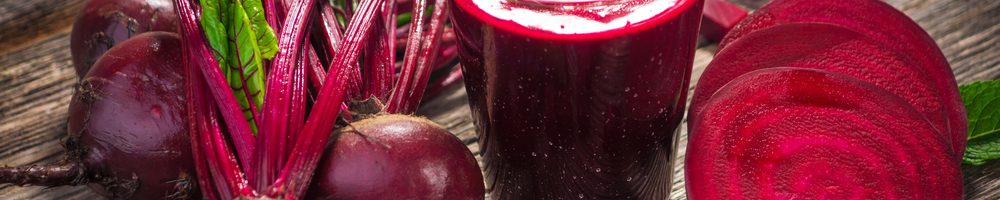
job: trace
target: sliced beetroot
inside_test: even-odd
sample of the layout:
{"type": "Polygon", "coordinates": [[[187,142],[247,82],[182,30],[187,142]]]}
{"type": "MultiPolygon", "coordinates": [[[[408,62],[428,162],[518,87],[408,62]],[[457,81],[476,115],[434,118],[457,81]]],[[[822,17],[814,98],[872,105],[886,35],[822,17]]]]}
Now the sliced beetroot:
{"type": "Polygon", "coordinates": [[[731,80],[743,74],[759,69],[778,67],[795,67],[825,70],[845,74],[877,86],[903,98],[931,121],[933,126],[942,133],[938,138],[947,143],[951,143],[952,136],[947,128],[949,110],[944,106],[946,97],[936,89],[936,83],[923,68],[915,67],[897,54],[879,43],[851,30],[833,24],[805,23],[792,23],[765,28],[743,37],[719,52],[706,69],[698,84],[692,101],[690,114],[692,117],[701,113],[701,109],[712,95],[731,80]]]}
{"type": "Polygon", "coordinates": [[[912,60],[914,67],[923,69],[934,82],[933,86],[943,99],[941,109],[948,112],[948,126],[943,128],[949,131],[953,138],[952,148],[957,150],[959,156],[963,152],[966,140],[967,122],[963,105],[959,96],[957,84],[950,66],[946,59],[933,39],[917,24],[903,13],[883,2],[878,0],[775,0],[756,11],[735,27],[719,44],[719,50],[724,49],[737,40],[755,31],[775,25],[802,22],[817,22],[837,24],[846,27],[874,40],[902,56],[904,60],[912,60]]]}
{"type": "Polygon", "coordinates": [[[685,164],[688,197],[695,200],[700,199],[959,199],[962,194],[962,181],[959,166],[948,153],[950,147],[936,139],[937,133],[922,116],[902,99],[878,87],[844,75],[817,70],[790,68],[773,68],[760,70],[739,77],[717,92],[704,107],[703,114],[691,119],[691,130],[685,164]]]}
{"type": "Polygon", "coordinates": [[[78,77],[82,78],[96,61],[109,49],[121,42],[137,34],[150,31],[161,31],[176,32],[178,19],[173,4],[170,0],[89,0],[74,23],[70,41],[70,46],[72,53],[73,61],[78,77]]]}
{"type": "Polygon", "coordinates": [[[404,115],[379,115],[375,117],[354,122],[348,127],[339,129],[335,134],[336,140],[330,147],[321,161],[307,199],[482,199],[484,194],[483,178],[475,159],[462,142],[445,129],[426,119],[404,115]]]}

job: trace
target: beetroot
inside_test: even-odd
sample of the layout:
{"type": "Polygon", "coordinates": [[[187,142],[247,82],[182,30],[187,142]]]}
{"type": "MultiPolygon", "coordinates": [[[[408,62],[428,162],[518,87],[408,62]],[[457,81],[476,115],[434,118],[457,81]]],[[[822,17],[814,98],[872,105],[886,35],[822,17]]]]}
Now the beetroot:
{"type": "Polygon", "coordinates": [[[709,40],[714,41],[719,41],[737,24],[745,17],[747,16],[747,11],[743,8],[726,0],[705,0],[703,16],[701,23],[700,34],[709,40]]]}
{"type": "Polygon", "coordinates": [[[378,117],[357,121],[335,132],[337,139],[330,147],[320,163],[308,199],[482,199],[484,194],[483,179],[474,157],[458,139],[445,129],[426,119],[404,115],[383,115],[378,117]]]}
{"type": "Polygon", "coordinates": [[[809,69],[774,68],[755,71],[735,79],[717,92],[705,105],[701,113],[690,120],[691,133],[685,163],[688,197],[692,199],[942,199],[957,199],[961,197],[962,180],[958,164],[948,153],[948,145],[936,139],[938,133],[925,118],[902,99],[874,85],[840,74],[809,69]]]}
{"type": "MultiPolygon", "coordinates": [[[[199,186],[204,197],[210,199],[288,199],[319,198],[417,198],[422,199],[483,198],[484,189],[481,175],[471,154],[454,136],[433,122],[385,113],[410,114],[416,109],[433,66],[445,25],[449,2],[445,0],[434,1],[432,13],[417,12],[414,17],[399,78],[392,85],[392,56],[392,35],[374,32],[395,30],[392,21],[393,1],[360,1],[356,6],[349,3],[339,8],[343,13],[334,13],[331,8],[315,9],[315,1],[263,2],[271,28],[278,30],[278,51],[271,62],[265,62],[267,81],[260,121],[247,121],[241,117],[227,80],[220,69],[219,63],[206,41],[203,32],[191,1],[176,0],[180,18],[186,71],[192,79],[186,83],[188,103],[188,116],[199,186]],[[312,43],[303,39],[308,37],[308,22],[315,13],[321,11],[318,24],[325,25],[319,29],[320,41],[326,43],[323,56],[314,56],[312,43]],[[337,17],[346,17],[348,21],[345,31],[333,26],[337,17]],[[347,122],[347,128],[334,134],[336,122],[347,122]],[[256,135],[251,135],[249,124],[261,126],[256,135]],[[382,163],[386,168],[352,168],[382,163]],[[378,156],[394,159],[371,163],[378,156]],[[333,143],[328,154],[324,154],[329,139],[333,143]],[[369,96],[369,101],[361,101],[357,94],[369,96]],[[372,182],[365,178],[379,179],[385,182],[372,182]],[[328,63],[328,70],[318,65],[328,63]],[[309,87],[318,90],[310,95],[309,87]],[[329,14],[343,14],[347,16],[333,16],[329,14]]],[[[413,9],[422,11],[432,6],[426,0],[416,0],[413,9]]],[[[213,5],[204,4],[204,11],[213,5]]]]}
{"type": "Polygon", "coordinates": [[[933,126],[942,132],[939,138],[947,143],[951,142],[952,138],[947,129],[949,111],[943,106],[944,98],[935,86],[934,80],[926,76],[927,72],[904,60],[902,56],[872,40],[854,31],[831,24],[805,23],[794,23],[769,27],[747,35],[732,43],[718,53],[713,61],[706,69],[696,88],[691,107],[690,115],[695,116],[701,113],[700,109],[716,91],[731,80],[743,74],[759,69],[777,67],[793,67],[819,69],[842,73],[875,85],[903,98],[931,121],[933,126]]]}
{"type": "Polygon", "coordinates": [[[888,49],[901,55],[901,60],[913,60],[912,67],[921,68],[933,82],[932,88],[941,98],[940,108],[929,108],[927,109],[944,111],[948,114],[945,119],[948,123],[939,127],[952,136],[952,149],[962,156],[966,140],[967,126],[964,108],[959,95],[955,78],[947,61],[932,38],[918,25],[905,15],[884,2],[877,0],[812,0],[808,1],[792,0],[775,0],[756,11],[740,23],[719,43],[719,50],[724,49],[737,40],[755,31],[775,25],[802,22],[816,22],[837,24],[857,32],[883,45],[888,49]]]}
{"type": "Polygon", "coordinates": [[[82,78],[96,61],[109,49],[121,42],[137,34],[150,31],[161,31],[176,32],[177,18],[173,4],[170,0],[89,0],[74,23],[70,41],[70,46],[74,64],[78,77],[82,78]]]}
{"type": "Polygon", "coordinates": [[[176,34],[164,32],[151,32],[137,35],[113,48],[95,64],[93,69],[82,80],[70,104],[67,146],[70,155],[66,161],[55,165],[24,168],[0,168],[0,182],[50,186],[88,184],[101,194],[114,199],[187,199],[197,197],[193,180],[194,173],[188,135],[183,83],[185,79],[181,72],[180,41],[176,34]]]}

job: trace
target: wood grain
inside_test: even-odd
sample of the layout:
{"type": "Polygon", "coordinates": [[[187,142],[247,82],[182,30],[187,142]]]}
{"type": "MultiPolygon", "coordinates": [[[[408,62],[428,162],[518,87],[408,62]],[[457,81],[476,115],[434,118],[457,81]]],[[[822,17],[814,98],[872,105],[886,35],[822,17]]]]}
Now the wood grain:
{"type": "Polygon", "coordinates": [[[5,0],[0,3],[0,54],[5,54],[13,50],[21,49],[29,45],[35,44],[47,38],[52,33],[72,26],[73,20],[83,5],[84,0],[5,0]]]}
{"type": "MultiPolygon", "coordinates": [[[[23,165],[40,164],[57,161],[63,158],[62,138],[65,134],[66,107],[72,94],[72,88],[76,81],[69,55],[68,34],[73,17],[82,4],[81,0],[68,1],[56,0],[32,0],[26,1],[4,0],[0,2],[0,165],[23,165]]],[[[990,0],[886,0],[891,4],[902,10],[921,25],[936,41],[952,65],[957,80],[961,83],[1000,78],[1000,1],[990,0]]],[[[442,124],[458,136],[479,159],[479,150],[464,88],[460,85],[448,89],[446,94],[425,103],[418,113],[442,124]]],[[[981,167],[964,166],[967,199],[1000,199],[1000,162],[991,162],[981,167]]],[[[101,198],[83,186],[50,188],[13,186],[0,184],[0,199],[96,199],[101,198]]],[[[707,45],[698,49],[691,82],[696,83],[701,73],[714,56],[715,45],[707,45]]],[[[682,162],[677,162],[675,168],[676,178],[671,199],[684,199],[682,162]]],[[[686,143],[686,125],[682,124],[678,136],[678,158],[683,160],[686,143]]],[[[752,8],[760,7],[766,0],[737,0],[740,4],[752,8]]]]}

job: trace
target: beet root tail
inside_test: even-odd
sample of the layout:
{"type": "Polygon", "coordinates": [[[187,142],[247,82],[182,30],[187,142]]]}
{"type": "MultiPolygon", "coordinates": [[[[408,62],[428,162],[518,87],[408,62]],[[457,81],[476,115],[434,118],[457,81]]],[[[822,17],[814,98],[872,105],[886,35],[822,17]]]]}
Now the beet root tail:
{"type": "Polygon", "coordinates": [[[18,185],[53,186],[78,185],[87,183],[85,168],[80,162],[62,162],[44,165],[25,166],[17,167],[0,167],[0,183],[8,183],[18,185]]]}

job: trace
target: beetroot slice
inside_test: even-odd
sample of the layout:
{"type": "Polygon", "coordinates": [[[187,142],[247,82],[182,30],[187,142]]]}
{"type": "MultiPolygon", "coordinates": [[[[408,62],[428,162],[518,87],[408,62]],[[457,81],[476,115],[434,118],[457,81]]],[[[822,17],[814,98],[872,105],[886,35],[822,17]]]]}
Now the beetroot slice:
{"type": "Polygon", "coordinates": [[[766,28],[743,37],[718,53],[713,61],[706,69],[696,88],[691,107],[690,116],[698,115],[700,110],[710,96],[729,81],[743,74],[759,69],[778,67],[793,67],[819,69],[845,74],[877,86],[903,98],[925,116],[941,134],[938,138],[947,143],[951,144],[952,136],[948,129],[948,110],[943,106],[944,98],[935,88],[935,83],[922,68],[913,67],[895,54],[878,43],[854,31],[830,24],[808,23],[793,23],[766,28]]]}
{"type": "Polygon", "coordinates": [[[903,56],[902,60],[910,60],[914,63],[916,68],[922,68],[933,81],[938,93],[943,99],[943,109],[948,112],[948,129],[953,138],[952,148],[960,155],[963,153],[966,140],[967,124],[964,107],[958,92],[957,84],[950,66],[933,39],[917,24],[907,16],[886,3],[876,0],[775,0],[750,15],[734,28],[719,44],[719,50],[724,49],[737,40],[755,31],[776,25],[800,22],[817,22],[837,24],[858,32],[863,35],[872,39],[903,56]]]}
{"type": "Polygon", "coordinates": [[[870,84],[841,74],[810,69],[788,68],[773,68],[755,71],[735,79],[713,96],[705,106],[702,115],[691,119],[692,133],[688,145],[685,170],[688,197],[695,200],[700,199],[959,199],[962,194],[962,182],[958,164],[948,153],[948,146],[936,139],[937,133],[921,115],[902,99],[870,84]]]}

